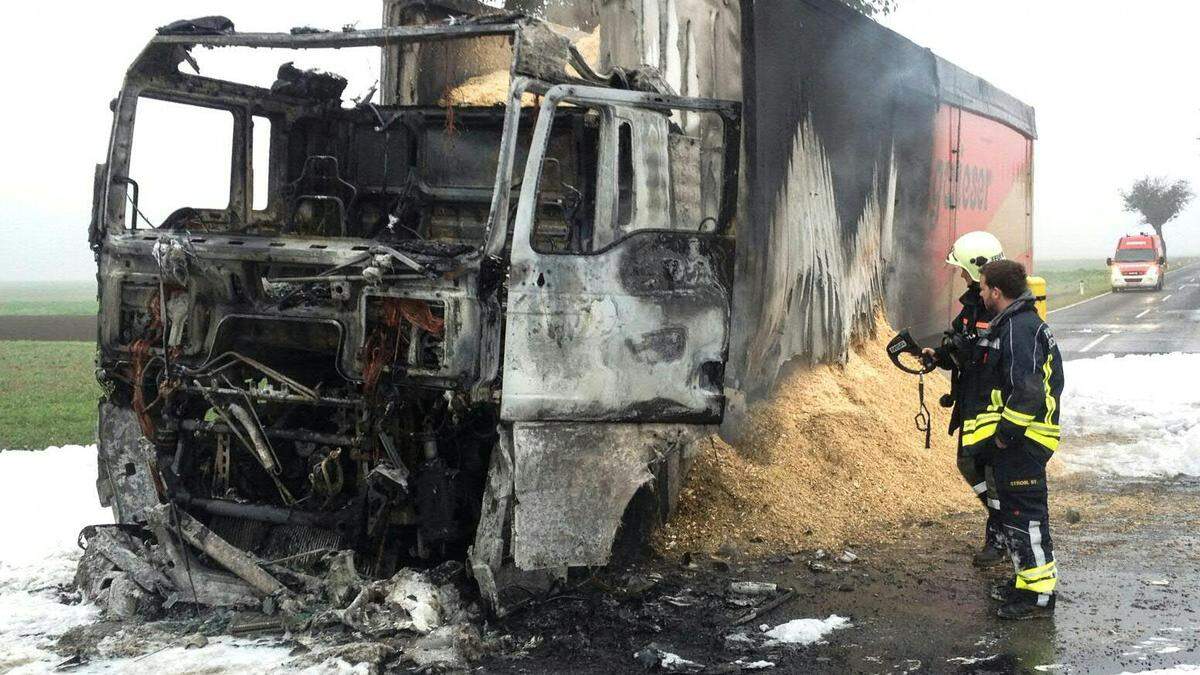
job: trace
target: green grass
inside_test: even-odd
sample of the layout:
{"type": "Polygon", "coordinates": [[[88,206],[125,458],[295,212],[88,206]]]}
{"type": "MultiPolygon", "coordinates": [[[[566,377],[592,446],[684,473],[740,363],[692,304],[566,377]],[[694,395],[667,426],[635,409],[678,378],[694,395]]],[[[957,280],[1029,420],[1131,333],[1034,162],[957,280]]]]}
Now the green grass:
{"type": "Polygon", "coordinates": [[[0,449],[38,449],[53,445],[94,443],[96,404],[101,392],[94,378],[94,344],[81,342],[0,341],[0,449]]]}
{"type": "Polygon", "coordinates": [[[96,285],[94,281],[55,281],[51,282],[0,282],[0,316],[9,315],[35,315],[40,316],[63,315],[95,315],[98,310],[96,298],[96,285]]]}
{"type": "Polygon", "coordinates": [[[1047,308],[1053,310],[1107,292],[1111,289],[1109,279],[1109,272],[1103,260],[1096,261],[1088,260],[1034,262],[1035,275],[1045,278],[1047,283],[1047,308]],[[1080,281],[1083,281],[1083,294],[1080,293],[1080,281]]]}

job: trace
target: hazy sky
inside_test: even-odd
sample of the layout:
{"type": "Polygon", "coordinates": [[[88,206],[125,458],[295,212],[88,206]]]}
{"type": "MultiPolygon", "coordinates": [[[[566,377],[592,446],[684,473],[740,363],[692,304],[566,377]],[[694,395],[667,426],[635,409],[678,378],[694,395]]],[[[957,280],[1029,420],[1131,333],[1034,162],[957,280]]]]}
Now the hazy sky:
{"type": "MultiPolygon", "coordinates": [[[[5,97],[9,106],[0,113],[4,153],[0,158],[0,280],[53,279],[86,279],[95,275],[95,265],[86,241],[95,164],[103,162],[112,121],[108,103],[118,92],[125,70],[159,26],[179,18],[219,14],[231,17],[239,31],[287,31],[291,26],[308,25],[338,29],[346,23],[356,23],[360,27],[379,27],[383,4],[377,0],[263,2],[127,0],[115,4],[72,0],[54,6],[70,19],[57,22],[41,3],[5,2],[1,14],[9,26],[22,27],[0,42],[5,91],[21,93],[5,97]]],[[[207,75],[205,65],[219,58],[216,52],[198,51],[197,57],[207,75]]],[[[347,50],[333,57],[343,61],[364,50],[347,50]]],[[[275,66],[291,57],[274,58],[275,66]]]]}
{"type": "MultiPolygon", "coordinates": [[[[1037,257],[1106,257],[1120,234],[1139,229],[1135,216],[1121,212],[1118,191],[1143,174],[1160,174],[1200,181],[1200,87],[1195,86],[1194,65],[1200,61],[1200,42],[1195,35],[1200,5],[1192,0],[1144,0],[1134,3],[1085,0],[900,0],[901,9],[883,23],[1037,107],[1039,138],[1035,146],[1035,249],[1037,257]]],[[[300,0],[284,3],[126,0],[118,5],[76,2],[58,6],[70,21],[51,22],[41,4],[5,3],[6,25],[31,28],[11,31],[0,44],[5,86],[18,106],[0,112],[5,153],[0,161],[0,280],[89,278],[95,272],[86,242],[94,164],[102,162],[112,119],[107,105],[118,89],[125,68],[158,26],[185,15],[226,14],[243,30],[284,30],[295,25],[373,27],[380,23],[381,3],[376,0],[353,0],[337,3],[300,0]]],[[[1200,253],[1200,209],[1197,205],[1166,227],[1172,254],[1200,253]]],[[[199,52],[202,67],[217,56],[199,52]]]]}
{"type": "MultiPolygon", "coordinates": [[[[1085,0],[900,0],[901,9],[881,22],[1036,107],[1039,137],[1035,144],[1035,258],[1107,257],[1122,233],[1139,231],[1138,218],[1122,211],[1119,191],[1143,175],[1156,174],[1189,179],[1200,192],[1200,89],[1195,84],[1194,66],[1200,62],[1200,43],[1194,31],[1200,19],[1200,4],[1192,0],[1144,0],[1128,2],[1085,0]]],[[[1200,207],[1197,203],[1163,229],[1171,254],[1200,253],[1200,207]]]]}

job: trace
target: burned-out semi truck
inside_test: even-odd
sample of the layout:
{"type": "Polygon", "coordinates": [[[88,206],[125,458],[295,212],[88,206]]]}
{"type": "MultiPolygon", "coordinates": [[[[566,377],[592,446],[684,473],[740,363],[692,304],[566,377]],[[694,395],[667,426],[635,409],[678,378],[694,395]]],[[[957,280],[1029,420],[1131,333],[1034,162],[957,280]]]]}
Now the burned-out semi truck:
{"type": "Polygon", "coordinates": [[[579,568],[605,565],[620,542],[636,542],[669,515],[699,440],[719,430],[735,437],[749,405],[766,395],[789,365],[844,359],[851,339],[870,330],[881,306],[896,320],[934,334],[952,311],[951,279],[941,262],[954,235],[984,227],[1000,235],[1012,257],[1030,258],[1031,109],[834,1],[616,0],[547,6],[539,19],[460,0],[387,0],[382,29],[244,34],[220,16],[163,26],[130,67],[116,100],[107,159],[97,167],[90,240],[99,264],[99,496],[157,563],[179,599],[215,605],[245,605],[285,587],[261,565],[350,549],[359,572],[383,577],[404,566],[463,559],[487,603],[500,612],[579,568]],[[380,64],[377,84],[354,93],[328,64],[358,49],[380,64]],[[225,80],[206,68],[226,51],[274,60],[266,82],[242,60],[225,80]]]}

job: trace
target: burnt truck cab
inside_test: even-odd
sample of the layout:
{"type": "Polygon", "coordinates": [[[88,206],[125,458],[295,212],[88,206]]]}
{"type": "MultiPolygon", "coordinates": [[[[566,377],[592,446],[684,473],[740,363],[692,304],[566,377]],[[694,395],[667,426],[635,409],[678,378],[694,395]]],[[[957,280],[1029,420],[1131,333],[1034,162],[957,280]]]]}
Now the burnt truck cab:
{"type": "Polygon", "coordinates": [[[486,601],[499,611],[533,587],[563,577],[569,568],[607,564],[617,532],[642,533],[670,511],[694,441],[723,418],[723,372],[728,355],[740,120],[737,102],[677,97],[641,73],[596,73],[569,41],[543,23],[513,14],[340,32],[238,33],[229,26],[189,25],[154,37],[129,70],[117,99],[106,162],[97,167],[90,240],[99,265],[98,378],[106,393],[99,406],[99,495],[121,524],[142,526],[170,562],[165,568],[181,599],[216,605],[257,603],[265,591],[182,532],[193,525],[261,562],[352,549],[359,571],[385,577],[401,566],[464,558],[486,601]],[[343,103],[344,78],[284,63],[270,87],[199,75],[208,50],[249,49],[320,55],[363,46],[381,51],[385,96],[343,103]],[[419,88],[439,49],[473,49],[508,49],[507,84],[497,105],[406,103],[397,83],[419,88]],[[138,145],[139,111],[165,104],[220,117],[225,132],[201,137],[199,127],[165,125],[180,178],[137,172],[139,152],[163,152],[162,141],[138,145]],[[227,162],[212,165],[229,182],[218,203],[171,203],[163,196],[203,168],[189,165],[188,147],[228,149],[227,162]]]}

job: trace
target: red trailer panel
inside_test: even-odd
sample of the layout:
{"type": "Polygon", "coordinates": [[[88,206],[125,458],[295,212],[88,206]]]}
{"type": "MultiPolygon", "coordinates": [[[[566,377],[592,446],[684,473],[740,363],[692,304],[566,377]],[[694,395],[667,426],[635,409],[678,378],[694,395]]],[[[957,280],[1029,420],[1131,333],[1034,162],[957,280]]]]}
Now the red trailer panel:
{"type": "Polygon", "coordinates": [[[933,154],[930,196],[930,217],[934,225],[927,246],[927,264],[936,271],[933,294],[939,313],[948,322],[958,311],[957,299],[964,289],[956,269],[943,263],[954,239],[969,231],[985,230],[995,234],[1003,244],[1006,257],[1020,262],[1032,270],[1032,139],[1005,124],[952,105],[941,104],[936,113],[933,138],[933,154]]]}

